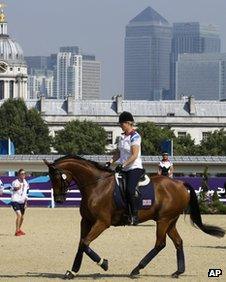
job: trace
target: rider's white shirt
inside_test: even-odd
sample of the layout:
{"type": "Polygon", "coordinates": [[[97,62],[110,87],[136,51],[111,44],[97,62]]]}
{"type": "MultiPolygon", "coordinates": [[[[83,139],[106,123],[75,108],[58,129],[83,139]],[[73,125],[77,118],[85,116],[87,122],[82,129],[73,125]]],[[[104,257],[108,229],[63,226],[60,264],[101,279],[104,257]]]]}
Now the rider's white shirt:
{"type": "Polygon", "coordinates": [[[163,167],[167,168],[167,169],[173,165],[171,161],[169,160],[167,161],[160,161],[159,165],[162,169],[163,167]]]}
{"type": "Polygon", "coordinates": [[[127,135],[123,134],[120,139],[119,141],[118,148],[120,151],[120,163],[123,164],[131,155],[131,146],[136,145],[134,146],[139,146],[139,151],[137,159],[132,163],[124,168],[123,170],[127,171],[132,169],[139,168],[143,168],[142,164],[141,155],[141,136],[135,131],[131,133],[133,134],[127,135]]]}
{"type": "Polygon", "coordinates": [[[13,202],[24,203],[28,198],[27,194],[28,194],[29,185],[25,179],[24,179],[22,183],[19,179],[17,179],[12,182],[11,193],[12,193],[11,200],[13,202]],[[14,190],[14,188],[18,188],[19,186],[19,189],[18,190],[14,190]]]}

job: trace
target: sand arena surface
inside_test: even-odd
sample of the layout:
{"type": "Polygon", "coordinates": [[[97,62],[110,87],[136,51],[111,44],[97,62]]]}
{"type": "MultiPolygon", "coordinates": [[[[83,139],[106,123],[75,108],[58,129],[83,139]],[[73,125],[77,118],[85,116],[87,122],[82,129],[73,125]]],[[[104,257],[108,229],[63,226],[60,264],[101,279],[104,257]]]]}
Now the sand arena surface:
{"type": "MultiPolygon", "coordinates": [[[[55,209],[39,208],[28,208],[26,214],[24,225],[25,236],[15,237],[14,234],[15,214],[11,208],[0,208],[1,219],[0,222],[0,265],[1,269],[0,274],[0,281],[62,281],[63,275],[67,269],[70,269],[74,258],[79,239],[80,221],[80,217],[79,210],[75,208],[59,208],[55,209]]],[[[155,240],[155,224],[152,220],[136,227],[112,227],[104,232],[101,236],[90,245],[101,257],[109,259],[109,270],[105,272],[85,255],[79,276],[72,281],[131,281],[128,275],[146,253],[153,247],[155,240]]],[[[180,281],[207,281],[210,279],[226,281],[226,237],[220,239],[210,236],[191,226],[189,218],[181,216],[178,223],[178,230],[184,241],[184,245],[186,264],[186,273],[180,277],[180,281]],[[221,268],[224,274],[219,278],[207,278],[208,268],[221,268]]],[[[170,275],[176,270],[176,258],[174,246],[168,237],[166,247],[146,268],[142,270],[139,278],[134,281],[173,281],[170,275]]],[[[202,216],[205,223],[218,225],[226,229],[226,215],[202,216]]]]}

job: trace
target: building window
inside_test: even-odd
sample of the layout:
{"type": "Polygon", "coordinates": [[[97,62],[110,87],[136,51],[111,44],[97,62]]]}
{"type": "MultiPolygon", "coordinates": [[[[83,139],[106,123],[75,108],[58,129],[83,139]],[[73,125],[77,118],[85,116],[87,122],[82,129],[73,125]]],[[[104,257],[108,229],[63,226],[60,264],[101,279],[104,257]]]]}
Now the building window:
{"type": "Polygon", "coordinates": [[[185,137],[186,137],[187,133],[185,131],[181,131],[179,132],[178,133],[178,138],[185,137]]]}
{"type": "Polygon", "coordinates": [[[174,117],[175,115],[176,114],[171,112],[166,114],[168,115],[166,116],[170,117],[174,117]]]}
{"type": "Polygon", "coordinates": [[[202,132],[202,140],[206,141],[209,136],[210,136],[211,132],[202,132]]]}
{"type": "Polygon", "coordinates": [[[14,81],[10,81],[9,84],[9,96],[10,98],[14,98],[14,94],[13,96],[14,92],[14,81]]]}
{"type": "Polygon", "coordinates": [[[1,80],[0,83],[0,100],[3,99],[4,99],[4,81],[1,80]]]}
{"type": "Polygon", "coordinates": [[[113,132],[111,131],[107,131],[107,143],[108,145],[113,143],[113,132]]]}

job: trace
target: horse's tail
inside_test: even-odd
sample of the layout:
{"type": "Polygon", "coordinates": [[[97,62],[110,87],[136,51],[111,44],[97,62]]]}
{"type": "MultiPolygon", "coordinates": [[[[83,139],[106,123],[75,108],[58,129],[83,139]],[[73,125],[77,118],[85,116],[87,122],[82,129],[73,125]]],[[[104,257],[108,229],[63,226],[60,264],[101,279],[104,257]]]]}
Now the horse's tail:
{"type": "Polygon", "coordinates": [[[190,212],[190,216],[192,223],[198,227],[204,232],[210,235],[218,237],[223,237],[225,234],[225,230],[219,227],[210,225],[206,225],[202,223],[202,220],[200,211],[197,197],[193,187],[188,183],[185,182],[184,185],[189,189],[190,193],[190,200],[189,204],[190,212]]]}

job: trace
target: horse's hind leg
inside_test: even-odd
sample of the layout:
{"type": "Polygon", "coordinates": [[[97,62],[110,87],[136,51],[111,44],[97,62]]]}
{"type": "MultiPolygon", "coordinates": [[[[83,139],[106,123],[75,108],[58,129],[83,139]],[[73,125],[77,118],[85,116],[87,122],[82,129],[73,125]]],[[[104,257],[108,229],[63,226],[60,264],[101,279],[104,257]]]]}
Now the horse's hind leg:
{"type": "Polygon", "coordinates": [[[176,226],[175,228],[176,220],[175,222],[171,229],[169,229],[167,233],[169,237],[170,237],[174,244],[176,248],[177,262],[177,271],[172,274],[173,279],[174,278],[178,278],[179,275],[183,273],[184,273],[185,269],[185,261],[183,247],[183,242],[180,236],[177,231],[176,226]]]}
{"type": "Polygon", "coordinates": [[[65,275],[64,278],[67,279],[72,279],[76,276],[75,275],[79,270],[81,266],[82,260],[83,258],[84,248],[83,244],[82,239],[84,239],[90,231],[92,226],[86,219],[82,218],[81,223],[81,229],[80,240],[77,252],[73,263],[71,271],[68,270],[65,275]]]}
{"type": "Polygon", "coordinates": [[[143,269],[159,252],[165,247],[166,243],[166,234],[169,227],[172,221],[168,220],[161,220],[157,221],[157,226],[156,237],[157,235],[155,246],[139,263],[132,271],[130,274],[130,276],[138,275],[140,273],[140,269],[143,269]]]}

